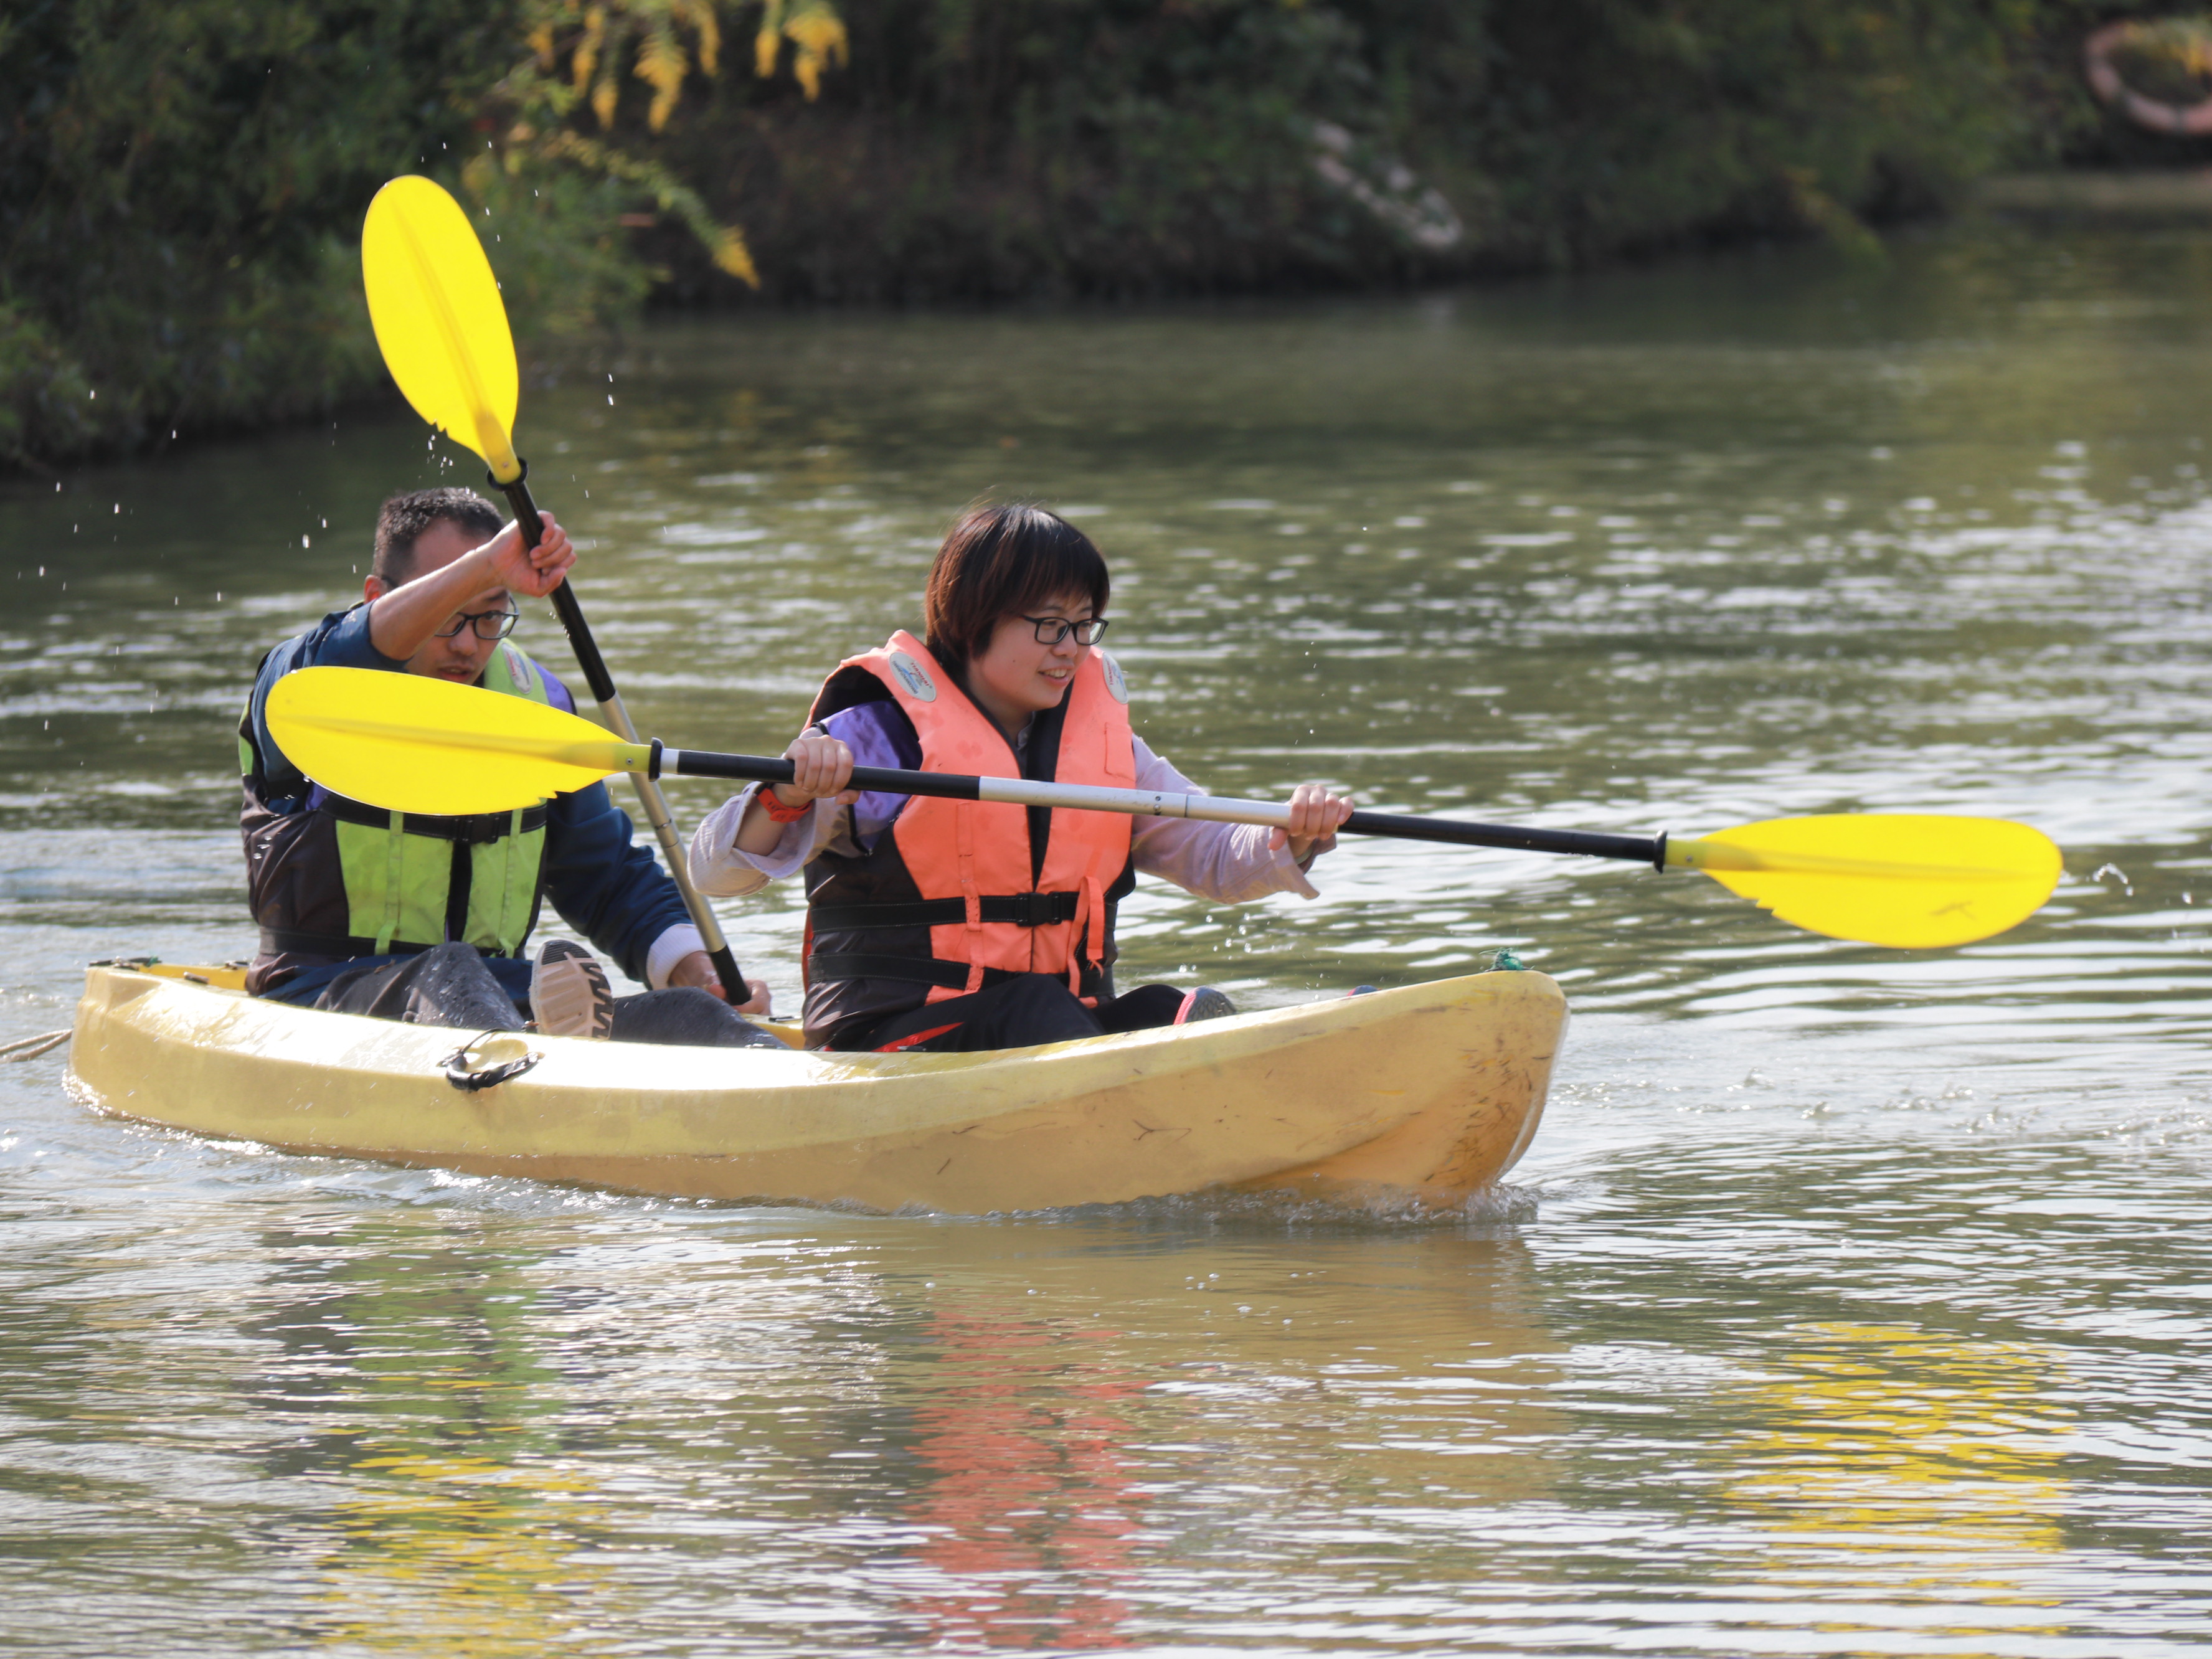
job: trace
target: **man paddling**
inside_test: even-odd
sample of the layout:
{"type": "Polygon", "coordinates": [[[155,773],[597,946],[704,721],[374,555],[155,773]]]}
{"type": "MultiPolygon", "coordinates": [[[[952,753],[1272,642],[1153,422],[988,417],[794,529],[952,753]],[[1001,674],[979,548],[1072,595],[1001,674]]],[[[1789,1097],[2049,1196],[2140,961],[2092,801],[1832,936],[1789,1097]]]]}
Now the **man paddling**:
{"type": "MultiPolygon", "coordinates": [[[[781,1047],[718,999],[715,971],[676,885],[633,840],[633,826],[600,783],[516,811],[451,818],[382,811],[322,789],[289,763],[266,726],[265,699],[278,679],[301,667],[337,665],[426,675],[574,710],[568,688],[507,639],[517,622],[517,598],[550,595],[576,561],[571,542],[550,514],[535,548],[472,490],[448,488],[396,495],[381,507],[363,600],[264,655],[239,733],[244,787],[241,827],[260,949],[246,976],[252,994],[330,1010],[472,1030],[520,1029],[527,1006],[544,1031],[656,1042],[781,1047]],[[651,992],[617,1001],[591,954],[567,940],[549,942],[535,966],[521,954],[544,901],[651,992]]],[[[768,1012],[768,988],[751,980],[748,1012],[768,1012]]]]}

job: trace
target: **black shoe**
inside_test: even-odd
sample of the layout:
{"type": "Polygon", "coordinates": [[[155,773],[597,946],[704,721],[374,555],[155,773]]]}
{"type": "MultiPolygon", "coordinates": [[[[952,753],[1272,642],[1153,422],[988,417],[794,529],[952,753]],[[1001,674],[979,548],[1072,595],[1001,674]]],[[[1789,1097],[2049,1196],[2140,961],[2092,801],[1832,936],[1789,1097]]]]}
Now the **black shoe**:
{"type": "Polygon", "coordinates": [[[1200,1021],[1232,1016],[1237,1012],[1232,1001],[1225,994],[1212,987],[1200,987],[1186,994],[1173,1022],[1177,1026],[1200,1021]]]}

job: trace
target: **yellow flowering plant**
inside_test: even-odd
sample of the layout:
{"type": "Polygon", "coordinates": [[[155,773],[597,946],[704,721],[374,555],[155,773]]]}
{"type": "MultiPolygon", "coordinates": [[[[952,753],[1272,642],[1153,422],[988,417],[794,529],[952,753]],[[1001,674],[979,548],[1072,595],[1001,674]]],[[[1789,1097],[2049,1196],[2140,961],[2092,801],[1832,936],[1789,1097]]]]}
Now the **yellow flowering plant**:
{"type": "Polygon", "coordinates": [[[663,131],[693,74],[711,79],[720,72],[724,13],[757,12],[753,32],[755,72],[764,80],[776,75],[788,46],[792,74],[810,101],[818,96],[824,70],[850,61],[847,26],[829,0],[531,0],[524,10],[530,55],[495,88],[495,100],[514,112],[502,138],[463,168],[462,185],[481,202],[494,193],[495,168],[514,180],[545,164],[571,168],[640,191],[693,232],[720,270],[757,289],[760,279],[741,230],[719,222],[696,192],[662,165],[622,145],[616,133],[629,82],[641,82],[650,93],[644,119],[648,132],[663,131]]]}

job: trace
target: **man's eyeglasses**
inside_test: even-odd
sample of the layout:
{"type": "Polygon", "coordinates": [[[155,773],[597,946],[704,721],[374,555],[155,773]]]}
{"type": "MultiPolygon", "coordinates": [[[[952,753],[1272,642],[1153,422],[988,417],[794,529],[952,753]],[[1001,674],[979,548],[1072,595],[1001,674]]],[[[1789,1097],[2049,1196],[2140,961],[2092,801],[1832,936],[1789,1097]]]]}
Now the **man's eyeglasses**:
{"type": "Polygon", "coordinates": [[[1078,623],[1055,617],[1025,617],[1022,619],[1033,623],[1036,641],[1048,646],[1057,646],[1073,632],[1079,645],[1087,647],[1095,645],[1109,626],[1105,619],[1089,619],[1078,623]]]}
{"type": "Polygon", "coordinates": [[[434,637],[451,638],[458,636],[465,627],[473,627],[477,638],[486,641],[500,641],[510,634],[519,620],[519,611],[511,608],[501,608],[478,613],[457,613],[446,626],[434,630],[434,637]]]}

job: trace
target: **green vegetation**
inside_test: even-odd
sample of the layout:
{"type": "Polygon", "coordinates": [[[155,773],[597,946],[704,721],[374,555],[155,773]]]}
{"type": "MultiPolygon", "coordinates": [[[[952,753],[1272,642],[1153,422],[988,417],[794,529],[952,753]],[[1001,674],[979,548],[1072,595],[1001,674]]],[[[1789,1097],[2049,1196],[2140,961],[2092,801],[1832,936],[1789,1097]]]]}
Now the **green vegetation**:
{"type": "MultiPolygon", "coordinates": [[[[2001,159],[2035,153],[2083,108],[2069,63],[2053,78],[2051,52],[2070,52],[2080,13],[2061,0],[845,0],[853,62],[812,107],[751,82],[726,82],[672,126],[658,151],[748,231],[771,294],[833,300],[1146,294],[1238,288],[1352,284],[1582,264],[1691,237],[1817,232],[1863,243],[1866,221],[1929,210],[2001,159]]],[[[671,245],[684,292],[710,295],[716,287],[671,245]]]]}
{"type": "Polygon", "coordinates": [[[425,169],[456,185],[482,220],[526,349],[593,331],[648,298],[893,301],[1138,295],[1372,284],[1583,264],[1693,239],[1813,234],[1869,250],[1881,222],[1934,209],[1990,167],[2054,155],[2100,121],[2078,88],[2077,40],[2111,9],[2077,0],[19,0],[0,20],[0,88],[13,125],[0,170],[0,465],[37,465],[312,413],[379,384],[351,252],[368,198],[392,173],[425,169]]]}
{"type": "Polygon", "coordinates": [[[170,434],[296,417],[364,383],[374,357],[363,307],[345,279],[346,240],[381,177],[417,165],[467,130],[447,90],[483,44],[482,12],[457,0],[337,7],[280,0],[18,0],[0,22],[0,100],[10,120],[0,204],[0,458],[56,459],[166,441],[170,434]]]}

